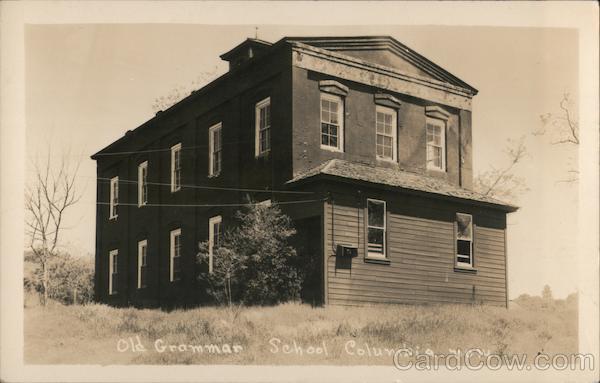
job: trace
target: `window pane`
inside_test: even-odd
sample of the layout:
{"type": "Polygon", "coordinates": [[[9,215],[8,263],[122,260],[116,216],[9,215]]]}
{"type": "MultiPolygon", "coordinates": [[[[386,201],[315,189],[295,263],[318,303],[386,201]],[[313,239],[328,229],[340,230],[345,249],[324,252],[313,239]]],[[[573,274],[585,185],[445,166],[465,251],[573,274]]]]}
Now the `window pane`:
{"type": "Polygon", "coordinates": [[[469,256],[470,258],[471,252],[471,241],[467,240],[459,240],[461,239],[457,240],[457,254],[460,255],[469,256]]]}
{"type": "Polygon", "coordinates": [[[370,228],[368,230],[368,251],[372,253],[377,253],[384,254],[384,229],[370,228]]]}
{"type": "Polygon", "coordinates": [[[456,218],[457,222],[457,238],[461,239],[472,240],[472,218],[470,215],[462,214],[457,214],[456,218]]]}
{"type": "Polygon", "coordinates": [[[368,226],[384,227],[384,205],[382,202],[372,201],[368,201],[368,226]]]}

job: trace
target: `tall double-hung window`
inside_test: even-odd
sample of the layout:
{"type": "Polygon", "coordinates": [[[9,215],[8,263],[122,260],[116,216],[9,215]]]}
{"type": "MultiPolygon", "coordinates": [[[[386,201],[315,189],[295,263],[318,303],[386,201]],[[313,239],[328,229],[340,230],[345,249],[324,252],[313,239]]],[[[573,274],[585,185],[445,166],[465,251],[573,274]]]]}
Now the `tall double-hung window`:
{"type": "Polygon", "coordinates": [[[444,120],[428,117],[426,120],[427,164],[427,168],[430,169],[444,171],[446,170],[446,123],[444,120]]]}
{"type": "Polygon", "coordinates": [[[378,105],[376,107],[376,150],[377,158],[393,161],[396,161],[397,151],[396,135],[397,131],[397,115],[394,109],[378,105]]]}
{"type": "Polygon", "coordinates": [[[325,93],[321,93],[321,148],[340,151],[343,151],[344,127],[343,111],[344,107],[343,101],[341,97],[336,95],[325,93]]]}
{"type": "Polygon", "coordinates": [[[177,229],[170,232],[170,281],[176,281],[181,279],[181,229],[177,229]]]}
{"type": "Polygon", "coordinates": [[[118,215],[119,191],[119,177],[117,176],[110,179],[110,191],[109,212],[109,219],[116,219],[118,215]]]}
{"type": "Polygon", "coordinates": [[[138,167],[138,206],[140,207],[146,205],[148,201],[148,185],[147,181],[148,173],[148,161],[143,161],[138,167]]]}
{"type": "Polygon", "coordinates": [[[181,189],[181,151],[182,145],[179,143],[171,147],[171,192],[175,192],[181,189]]]}
{"type": "Polygon", "coordinates": [[[460,267],[473,267],[473,219],[471,215],[462,213],[456,213],[456,265],[460,267]]]}
{"type": "Polygon", "coordinates": [[[367,245],[369,258],[386,258],[386,202],[372,199],[367,199],[367,233],[368,241],[367,245]]]}
{"type": "Polygon", "coordinates": [[[209,176],[217,176],[220,174],[222,166],[222,125],[223,124],[219,123],[209,128],[209,176]]]}
{"type": "Polygon", "coordinates": [[[222,216],[215,216],[209,219],[209,239],[208,243],[209,263],[209,273],[213,273],[214,263],[214,251],[220,246],[222,225],[222,216]]]}
{"type": "Polygon", "coordinates": [[[109,291],[109,295],[117,294],[118,290],[118,250],[114,249],[109,252],[109,291]]]}
{"type": "Polygon", "coordinates": [[[256,118],[255,126],[256,144],[256,150],[255,155],[260,156],[269,152],[271,148],[271,111],[270,96],[256,104],[255,112],[256,118]]]}

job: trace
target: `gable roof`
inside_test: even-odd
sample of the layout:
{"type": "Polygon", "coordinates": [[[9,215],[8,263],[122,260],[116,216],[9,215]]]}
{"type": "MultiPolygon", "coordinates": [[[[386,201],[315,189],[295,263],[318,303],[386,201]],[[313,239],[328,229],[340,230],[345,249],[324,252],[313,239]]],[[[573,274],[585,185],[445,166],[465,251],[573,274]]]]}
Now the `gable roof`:
{"type": "Polygon", "coordinates": [[[471,201],[509,212],[517,211],[518,207],[488,196],[466,189],[458,187],[440,179],[415,173],[337,159],[332,159],[304,172],[297,175],[286,183],[291,184],[306,182],[319,176],[327,176],[342,179],[360,181],[420,192],[429,193],[448,198],[471,201]]]}
{"type": "Polygon", "coordinates": [[[402,43],[390,36],[352,36],[350,37],[287,37],[282,40],[290,42],[300,42],[309,45],[327,50],[340,52],[347,51],[365,51],[386,50],[400,57],[437,80],[467,89],[476,95],[478,90],[464,81],[402,43]]]}

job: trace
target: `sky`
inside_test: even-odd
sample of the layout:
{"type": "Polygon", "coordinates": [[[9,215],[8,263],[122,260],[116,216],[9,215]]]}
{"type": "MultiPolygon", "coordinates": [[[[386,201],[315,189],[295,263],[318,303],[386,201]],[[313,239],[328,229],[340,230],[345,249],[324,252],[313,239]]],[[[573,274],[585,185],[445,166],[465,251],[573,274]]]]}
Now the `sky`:
{"type": "Polygon", "coordinates": [[[55,25],[28,25],[25,30],[26,122],[27,161],[43,159],[51,146],[52,160],[68,150],[71,162],[81,161],[77,186],[83,193],[81,201],[68,213],[63,237],[65,246],[71,252],[93,255],[95,237],[95,164],[89,156],[154,116],[153,104],[158,97],[169,95],[175,87],[190,90],[208,74],[215,77],[227,71],[227,64],[218,57],[248,37],[254,37],[273,42],[285,36],[340,35],[390,35],[480,90],[473,100],[473,157],[475,174],[496,167],[504,166],[508,159],[503,150],[506,140],[524,137],[528,155],[515,169],[516,175],[524,178],[528,189],[514,202],[522,208],[509,216],[507,236],[509,297],[513,299],[523,293],[539,295],[545,284],[550,285],[556,297],[563,297],[577,290],[577,225],[578,183],[560,182],[568,177],[567,171],[577,165],[577,147],[552,145],[548,136],[537,136],[530,134],[541,127],[540,114],[559,113],[559,103],[564,93],[570,93],[576,104],[578,89],[578,36],[576,30],[553,28],[414,26],[304,26],[246,25],[138,24],[59,24],[55,25]]]}

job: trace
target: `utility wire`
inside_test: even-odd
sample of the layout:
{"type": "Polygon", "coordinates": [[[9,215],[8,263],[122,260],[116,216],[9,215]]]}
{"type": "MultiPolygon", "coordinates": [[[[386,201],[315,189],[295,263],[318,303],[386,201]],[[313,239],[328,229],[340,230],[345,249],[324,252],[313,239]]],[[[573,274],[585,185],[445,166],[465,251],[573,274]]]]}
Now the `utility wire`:
{"type": "MultiPolygon", "coordinates": [[[[220,204],[150,204],[150,203],[142,205],[141,206],[156,207],[235,207],[250,206],[259,205],[263,202],[258,202],[254,203],[242,203],[220,204]]],[[[312,199],[310,200],[279,201],[273,201],[273,205],[280,205],[295,204],[317,202],[321,202],[327,199],[312,199]]],[[[136,203],[120,203],[120,202],[114,205],[117,206],[133,206],[137,207],[141,205],[139,205],[136,203]]],[[[96,202],[96,204],[101,205],[110,205],[110,202],[96,202]]]]}
{"type": "MultiPolygon", "coordinates": [[[[210,186],[200,185],[187,184],[179,185],[183,188],[200,189],[218,190],[231,191],[254,192],[274,193],[291,194],[315,194],[315,192],[309,191],[299,191],[283,190],[261,189],[242,188],[210,186]]],[[[146,182],[147,185],[167,186],[171,187],[171,183],[150,182],[146,182]]],[[[137,184],[140,182],[138,180],[134,180],[124,179],[119,178],[119,183],[123,182],[124,183],[137,184]]],[[[111,178],[103,177],[93,177],[100,181],[107,182],[111,181],[111,178]]]]}
{"type": "MultiPolygon", "coordinates": [[[[98,153],[95,155],[100,156],[123,155],[128,155],[142,153],[147,153],[160,152],[171,151],[171,148],[160,148],[156,149],[151,149],[131,151],[109,152],[98,153]]],[[[180,150],[203,149],[209,147],[208,143],[207,145],[181,146],[180,150]]],[[[255,142],[252,140],[245,140],[243,141],[236,141],[224,142],[220,145],[231,145],[249,143],[255,142]]]]}

